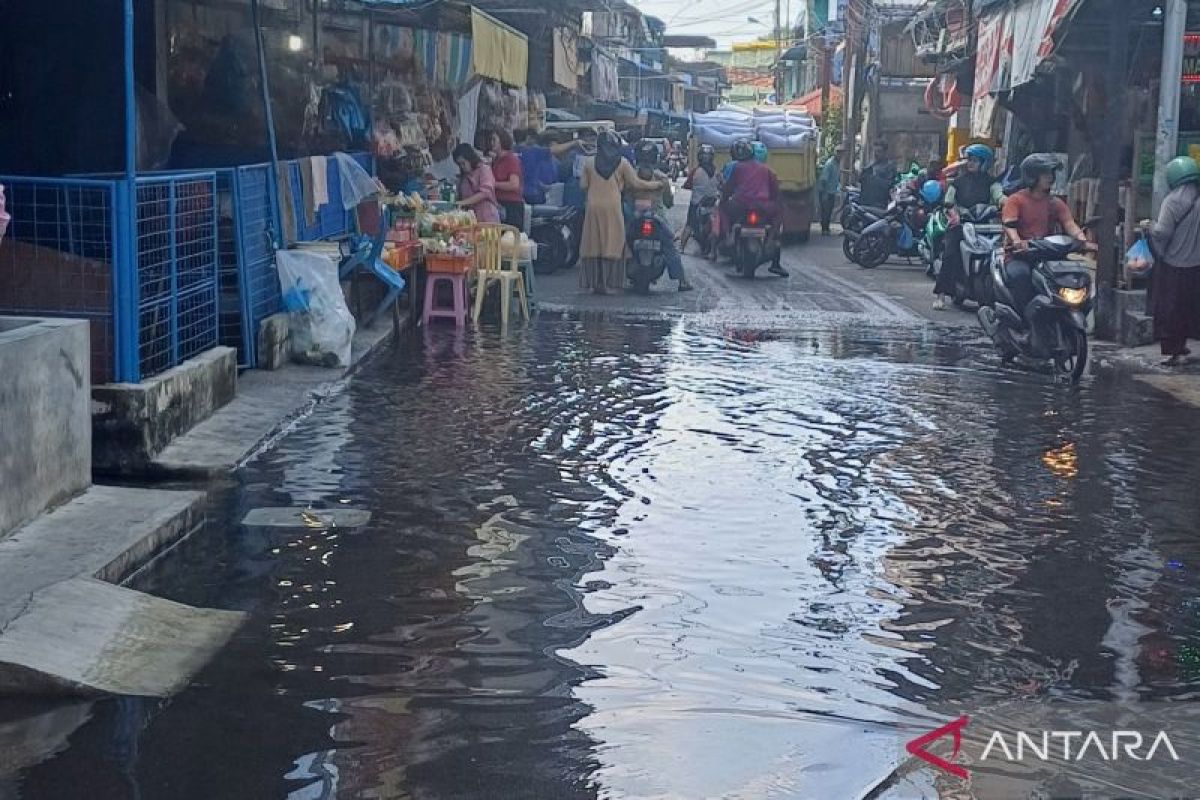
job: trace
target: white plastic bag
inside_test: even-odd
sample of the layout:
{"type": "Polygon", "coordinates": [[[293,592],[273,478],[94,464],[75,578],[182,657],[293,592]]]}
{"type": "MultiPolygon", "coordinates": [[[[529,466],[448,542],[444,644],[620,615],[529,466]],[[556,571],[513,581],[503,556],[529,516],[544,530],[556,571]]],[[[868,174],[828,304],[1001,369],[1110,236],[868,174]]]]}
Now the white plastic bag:
{"type": "Polygon", "coordinates": [[[293,359],[302,363],[331,367],[350,367],[352,341],[356,330],[355,321],[346,304],[338,278],[337,264],[326,255],[296,250],[282,250],[275,253],[284,305],[289,312],[293,359]]]}
{"type": "Polygon", "coordinates": [[[2,242],[8,227],[11,217],[6,211],[6,202],[3,184],[0,184],[0,242],[2,242]]]}
{"type": "Polygon", "coordinates": [[[346,211],[352,210],[365,200],[380,194],[380,185],[361,165],[345,152],[335,152],[333,156],[338,166],[341,193],[343,205],[346,211]]]}

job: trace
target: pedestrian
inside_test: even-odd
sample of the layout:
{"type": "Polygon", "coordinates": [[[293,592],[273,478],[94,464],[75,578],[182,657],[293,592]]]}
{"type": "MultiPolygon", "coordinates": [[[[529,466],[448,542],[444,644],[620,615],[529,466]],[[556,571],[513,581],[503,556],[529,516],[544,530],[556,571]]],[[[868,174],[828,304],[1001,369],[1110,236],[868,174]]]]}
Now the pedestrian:
{"type": "Polygon", "coordinates": [[[884,208],[890,203],[892,188],[896,185],[898,178],[898,168],[889,155],[889,146],[887,141],[876,141],[873,148],[874,159],[860,174],[860,201],[863,205],[884,208]]]}
{"type": "Polygon", "coordinates": [[[581,187],[586,194],[586,207],[580,253],[581,260],[580,281],[582,287],[603,295],[623,288],[625,283],[626,236],[622,199],[625,190],[651,190],[664,187],[657,182],[641,181],[633,167],[623,156],[621,138],[613,131],[602,131],[597,139],[597,154],[585,162],[580,181],[581,187]]]}
{"type": "Polygon", "coordinates": [[[818,188],[820,215],[820,225],[822,234],[826,236],[831,235],[832,218],[837,199],[840,192],[840,163],[845,151],[843,146],[839,144],[823,164],[818,181],[818,188]]]}
{"type": "Polygon", "coordinates": [[[488,149],[492,159],[491,168],[495,181],[496,199],[502,210],[504,223],[522,230],[525,228],[525,205],[523,183],[523,172],[521,160],[514,150],[514,140],[512,134],[502,128],[490,131],[488,139],[488,149]]]}
{"type": "Polygon", "coordinates": [[[495,180],[491,168],[483,162],[482,157],[474,147],[463,142],[454,149],[453,156],[460,170],[458,191],[459,197],[459,205],[474,212],[478,223],[500,223],[500,208],[496,201],[495,180]]]}
{"type": "Polygon", "coordinates": [[[1200,166],[1189,156],[1181,156],[1171,161],[1165,170],[1170,192],[1163,201],[1158,220],[1150,229],[1150,242],[1156,261],[1151,278],[1150,303],[1155,338],[1160,342],[1162,355],[1167,357],[1163,365],[1173,367],[1181,364],[1190,353],[1186,345],[1188,339],[1200,339],[1200,207],[1200,166]]]}
{"type": "Polygon", "coordinates": [[[523,132],[524,136],[516,151],[521,161],[524,185],[524,201],[530,205],[544,205],[547,197],[546,193],[547,187],[558,181],[557,160],[581,148],[581,141],[573,139],[564,143],[556,143],[549,134],[538,135],[536,130],[530,129],[523,132]]]}

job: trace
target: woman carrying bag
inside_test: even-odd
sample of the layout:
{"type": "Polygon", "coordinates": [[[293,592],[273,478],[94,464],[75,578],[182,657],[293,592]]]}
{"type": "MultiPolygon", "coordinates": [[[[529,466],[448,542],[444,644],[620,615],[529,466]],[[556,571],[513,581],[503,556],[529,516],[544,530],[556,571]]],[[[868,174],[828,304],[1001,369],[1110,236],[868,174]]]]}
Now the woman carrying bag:
{"type": "Polygon", "coordinates": [[[1149,229],[1149,239],[1156,261],[1151,277],[1150,312],[1153,316],[1154,336],[1160,343],[1165,366],[1179,366],[1190,353],[1186,345],[1188,339],[1200,339],[1200,167],[1191,157],[1183,156],[1173,160],[1167,165],[1166,176],[1170,191],[1162,203],[1158,220],[1149,229]]]}

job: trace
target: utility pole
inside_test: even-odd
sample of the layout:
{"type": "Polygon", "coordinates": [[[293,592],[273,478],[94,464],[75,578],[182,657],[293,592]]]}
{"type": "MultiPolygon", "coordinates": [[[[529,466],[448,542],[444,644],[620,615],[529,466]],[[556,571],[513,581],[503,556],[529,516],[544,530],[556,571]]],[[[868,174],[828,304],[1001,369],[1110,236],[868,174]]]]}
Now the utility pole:
{"type": "Polygon", "coordinates": [[[1118,206],[1120,161],[1127,111],[1126,104],[1128,75],[1129,13],[1123,0],[1111,0],[1109,12],[1108,51],[1105,79],[1107,91],[1104,125],[1105,132],[1100,147],[1100,164],[1099,205],[1101,216],[1096,233],[1098,250],[1096,327],[1099,335],[1112,339],[1120,326],[1116,316],[1115,290],[1117,274],[1116,227],[1119,221],[1118,206]]]}
{"type": "Polygon", "coordinates": [[[775,50],[776,50],[774,72],[774,80],[776,100],[777,104],[784,105],[783,92],[782,32],[781,27],[781,0],[775,0],[774,6],[775,50]]]}
{"type": "Polygon", "coordinates": [[[1156,215],[1168,190],[1165,178],[1165,166],[1177,154],[1177,142],[1183,53],[1187,16],[1187,0],[1166,0],[1164,10],[1162,52],[1157,120],[1152,211],[1156,215]]]}

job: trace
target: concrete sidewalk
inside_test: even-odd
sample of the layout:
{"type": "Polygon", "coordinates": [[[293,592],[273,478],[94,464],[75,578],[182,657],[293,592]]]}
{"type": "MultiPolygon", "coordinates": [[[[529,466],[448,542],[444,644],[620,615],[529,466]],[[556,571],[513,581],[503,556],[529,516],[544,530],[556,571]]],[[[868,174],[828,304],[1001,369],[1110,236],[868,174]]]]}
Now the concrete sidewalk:
{"type": "MultiPolygon", "coordinates": [[[[239,375],[235,399],[207,419],[173,441],[154,459],[150,472],[155,477],[190,479],[205,479],[231,473],[297,419],[306,415],[343,385],[346,379],[392,339],[393,327],[390,320],[380,320],[371,328],[359,329],[354,338],[350,367],[343,369],[328,369],[290,364],[276,371],[251,370],[239,375]]],[[[408,309],[401,310],[401,330],[408,329],[410,317],[408,309]]]]}

